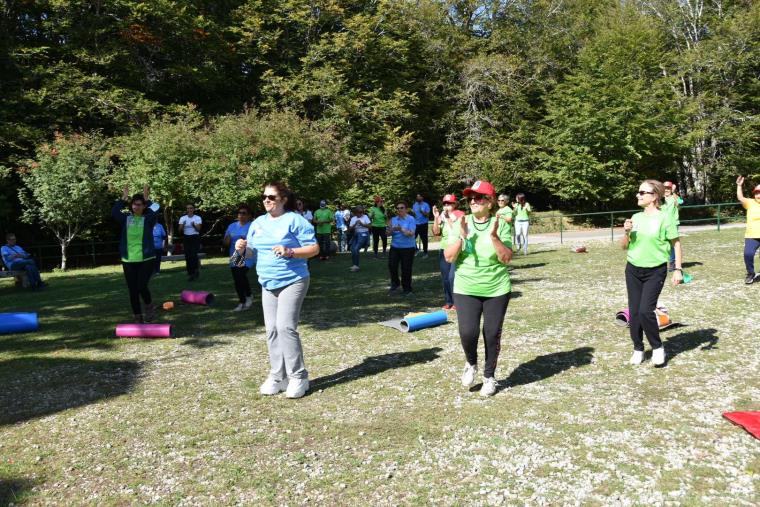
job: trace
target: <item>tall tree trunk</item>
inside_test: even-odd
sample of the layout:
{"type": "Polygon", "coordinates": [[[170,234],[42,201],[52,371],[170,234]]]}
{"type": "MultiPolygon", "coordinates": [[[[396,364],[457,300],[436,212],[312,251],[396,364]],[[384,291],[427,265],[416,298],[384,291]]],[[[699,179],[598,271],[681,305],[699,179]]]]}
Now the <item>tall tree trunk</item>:
{"type": "Polygon", "coordinates": [[[61,248],[61,270],[65,271],[67,268],[67,249],[69,241],[65,239],[59,239],[60,244],[61,248]]]}

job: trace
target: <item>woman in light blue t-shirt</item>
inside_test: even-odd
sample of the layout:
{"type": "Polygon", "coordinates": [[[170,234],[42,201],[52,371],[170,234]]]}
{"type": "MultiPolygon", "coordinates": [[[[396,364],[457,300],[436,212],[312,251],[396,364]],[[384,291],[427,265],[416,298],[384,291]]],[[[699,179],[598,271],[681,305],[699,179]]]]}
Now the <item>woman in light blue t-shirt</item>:
{"type": "Polygon", "coordinates": [[[295,199],[293,193],[284,184],[277,182],[268,184],[264,187],[263,202],[266,214],[256,219],[250,227],[247,238],[238,240],[235,245],[237,251],[251,257],[255,251],[257,258],[256,265],[259,281],[262,287],[262,302],[271,369],[268,377],[259,389],[263,395],[274,395],[285,390],[287,398],[301,398],[309,388],[308,373],[305,366],[301,341],[297,328],[303,301],[308,291],[309,283],[308,259],[318,254],[319,248],[316,241],[314,227],[302,216],[294,211],[295,199]]]}
{"type": "MultiPolygon", "coordinates": [[[[253,301],[251,288],[248,278],[248,272],[253,266],[255,258],[251,257],[245,259],[241,265],[238,265],[231,260],[230,267],[235,289],[239,299],[239,304],[232,310],[237,312],[249,309],[252,305],[253,301]]],[[[248,205],[240,204],[237,210],[237,221],[233,222],[227,227],[223,240],[223,244],[229,247],[229,253],[231,257],[234,252],[237,240],[247,238],[251,224],[252,214],[251,208],[248,205]]]]}

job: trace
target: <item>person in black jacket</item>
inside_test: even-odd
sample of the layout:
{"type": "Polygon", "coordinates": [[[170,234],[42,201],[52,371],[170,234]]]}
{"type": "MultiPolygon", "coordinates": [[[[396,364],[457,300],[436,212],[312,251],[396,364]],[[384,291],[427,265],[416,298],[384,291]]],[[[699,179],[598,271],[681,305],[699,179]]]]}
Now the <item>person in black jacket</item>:
{"type": "Polygon", "coordinates": [[[135,194],[129,199],[128,187],[124,187],[123,198],[116,201],[112,209],[112,217],[121,224],[120,251],[123,269],[129,293],[130,302],[135,322],[140,323],[152,320],[155,312],[148,284],[154,268],[155,258],[155,251],[153,241],[153,229],[158,215],[150,209],[149,190],[146,185],[142,194],[135,194]],[[128,203],[131,213],[122,211],[128,203]],[[144,312],[141,308],[140,297],[144,304],[144,312]]]}

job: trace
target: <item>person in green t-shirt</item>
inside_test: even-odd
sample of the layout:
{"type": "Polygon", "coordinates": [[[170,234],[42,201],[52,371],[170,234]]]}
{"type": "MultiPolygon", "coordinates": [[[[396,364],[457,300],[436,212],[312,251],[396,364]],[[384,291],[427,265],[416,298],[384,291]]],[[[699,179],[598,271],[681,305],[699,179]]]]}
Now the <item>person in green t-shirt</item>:
{"type": "Polygon", "coordinates": [[[441,307],[445,310],[456,310],[453,299],[453,287],[456,269],[455,264],[446,261],[444,254],[445,249],[448,245],[449,240],[455,227],[458,229],[458,222],[465,213],[458,209],[458,202],[455,194],[447,194],[442,198],[443,210],[441,213],[435,205],[432,209],[434,218],[433,222],[432,231],[434,236],[441,236],[441,240],[439,250],[439,268],[442,280],[445,304],[441,307]]]}
{"type": "Polygon", "coordinates": [[[151,203],[148,198],[149,190],[146,185],[142,194],[135,194],[129,201],[128,187],[124,188],[122,200],[117,200],[112,208],[112,217],[121,224],[121,232],[120,251],[123,269],[128,289],[131,308],[136,322],[141,323],[152,320],[155,311],[148,286],[154,267],[155,250],[153,240],[153,228],[156,222],[156,213],[149,207],[151,203]],[[131,213],[123,212],[128,200],[131,213]],[[140,303],[141,297],[144,304],[144,310],[140,303]]]}
{"type": "Polygon", "coordinates": [[[380,240],[382,240],[383,249],[382,250],[382,257],[385,258],[387,247],[387,212],[384,206],[384,200],[379,196],[374,196],[374,205],[369,210],[368,215],[371,221],[371,226],[374,258],[378,258],[378,251],[380,240]]]}
{"type": "MultiPolygon", "coordinates": [[[[680,225],[679,214],[679,206],[683,203],[683,199],[677,194],[676,185],[670,181],[665,181],[663,184],[665,190],[664,197],[664,201],[661,210],[671,215],[672,218],[675,222],[677,228],[680,225]]],[[[671,272],[675,269],[675,249],[671,249],[671,251],[668,266],[668,271],[671,272]]]]}
{"type": "Polygon", "coordinates": [[[524,255],[528,255],[528,233],[530,217],[529,215],[532,211],[530,204],[526,201],[526,197],[524,193],[518,193],[516,196],[516,201],[513,205],[513,211],[515,235],[515,245],[517,250],[522,249],[524,255]]]}
{"type": "Polygon", "coordinates": [[[637,365],[643,361],[644,353],[643,333],[653,348],[652,361],[655,366],[665,365],[665,351],[659,335],[659,326],[655,313],[655,309],[667,275],[667,264],[671,249],[675,250],[675,270],[672,278],[674,286],[682,282],[682,249],[675,221],[672,215],[661,209],[665,194],[663,184],[656,180],[645,180],[641,184],[637,193],[638,204],[643,210],[624,222],[624,236],[621,242],[622,247],[627,250],[627,263],[625,272],[628,301],[630,335],[635,349],[629,363],[637,365]]]}
{"type": "Polygon", "coordinates": [[[451,232],[444,254],[447,262],[456,263],[456,272],[453,291],[457,312],[459,333],[466,360],[461,380],[464,386],[470,386],[474,381],[477,370],[477,351],[482,316],[485,349],[484,380],[480,392],[481,396],[490,396],[496,393],[495,370],[501,345],[502,327],[510,297],[511,283],[507,263],[512,259],[512,243],[508,224],[499,215],[493,216],[492,210],[495,206],[495,194],[493,186],[488,182],[479,180],[463,192],[469,201],[471,214],[460,219],[458,229],[451,232]]]}
{"type": "Polygon", "coordinates": [[[319,260],[328,260],[330,253],[332,226],[334,222],[333,212],[328,208],[326,200],[321,200],[319,209],[314,214],[313,219],[313,223],[315,227],[317,241],[320,249],[319,256],[319,260]]]}
{"type": "Polygon", "coordinates": [[[509,205],[509,196],[505,194],[500,194],[497,200],[498,208],[496,212],[509,226],[510,230],[510,234],[512,234],[512,227],[514,219],[514,213],[513,209],[509,205]]]}

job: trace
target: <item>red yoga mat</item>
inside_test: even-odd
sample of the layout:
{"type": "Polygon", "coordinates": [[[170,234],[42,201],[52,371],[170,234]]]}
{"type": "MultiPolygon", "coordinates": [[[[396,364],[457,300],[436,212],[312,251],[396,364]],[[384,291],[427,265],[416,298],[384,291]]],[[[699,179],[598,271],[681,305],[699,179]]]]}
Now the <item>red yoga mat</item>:
{"type": "Polygon", "coordinates": [[[742,427],[756,438],[760,439],[760,411],[749,411],[747,412],[729,412],[723,413],[723,417],[736,424],[742,427]]]}

